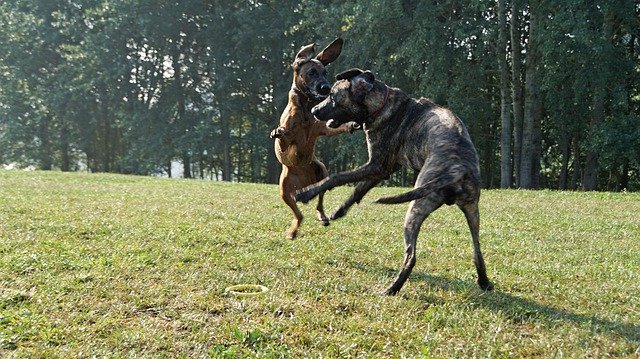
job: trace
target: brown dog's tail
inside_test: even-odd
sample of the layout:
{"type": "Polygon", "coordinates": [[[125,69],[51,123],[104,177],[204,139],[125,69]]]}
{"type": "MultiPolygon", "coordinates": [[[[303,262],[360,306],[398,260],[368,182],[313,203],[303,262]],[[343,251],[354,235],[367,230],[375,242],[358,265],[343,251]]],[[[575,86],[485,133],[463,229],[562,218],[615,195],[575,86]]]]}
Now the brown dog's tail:
{"type": "Polygon", "coordinates": [[[462,188],[448,187],[450,185],[459,181],[463,177],[467,174],[454,170],[450,170],[432,177],[435,177],[422,186],[401,194],[392,196],[382,197],[376,200],[375,203],[388,204],[395,204],[407,202],[422,198],[435,191],[442,190],[445,202],[445,203],[450,204],[454,203],[456,197],[462,190],[462,188]]]}

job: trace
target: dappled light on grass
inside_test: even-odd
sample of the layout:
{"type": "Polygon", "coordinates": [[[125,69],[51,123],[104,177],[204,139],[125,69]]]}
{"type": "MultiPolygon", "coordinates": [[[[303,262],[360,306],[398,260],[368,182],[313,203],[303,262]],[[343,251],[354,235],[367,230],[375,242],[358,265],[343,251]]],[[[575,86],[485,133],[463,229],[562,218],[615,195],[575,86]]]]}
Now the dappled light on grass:
{"type": "MultiPolygon", "coordinates": [[[[301,206],[306,217],[299,239],[284,240],[284,229],[290,220],[287,208],[280,201],[276,186],[164,180],[129,176],[0,171],[0,353],[22,357],[77,356],[344,357],[430,356],[435,357],[556,357],[630,357],[640,345],[639,309],[640,255],[635,249],[640,233],[640,198],[638,194],[566,193],[547,191],[484,190],[481,201],[481,240],[489,274],[497,289],[487,294],[477,288],[470,237],[462,213],[454,207],[442,207],[425,221],[419,238],[417,265],[402,291],[395,298],[378,295],[394,278],[403,258],[402,224],[407,205],[384,206],[371,203],[378,196],[403,192],[398,188],[377,188],[344,218],[324,228],[315,219],[315,204],[301,206]],[[224,295],[225,287],[246,283],[268,286],[269,291],[249,299],[224,295]]],[[[349,193],[350,188],[340,188],[326,193],[327,209],[335,208],[349,193]]]]}

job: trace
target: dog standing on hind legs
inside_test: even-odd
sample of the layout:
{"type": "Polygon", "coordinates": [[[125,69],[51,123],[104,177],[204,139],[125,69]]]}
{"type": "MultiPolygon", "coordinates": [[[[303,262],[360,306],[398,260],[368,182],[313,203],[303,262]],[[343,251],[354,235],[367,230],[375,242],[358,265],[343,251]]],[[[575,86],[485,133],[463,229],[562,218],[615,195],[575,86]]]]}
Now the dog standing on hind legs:
{"type": "Polygon", "coordinates": [[[331,175],[320,182],[305,188],[296,195],[296,200],[306,203],[318,194],[344,184],[359,182],[351,196],[344,202],[331,217],[335,219],[345,215],[351,205],[360,201],[369,190],[403,166],[419,171],[414,189],[403,194],[378,199],[377,203],[394,203],[411,202],[405,217],[404,226],[405,255],[402,267],[393,283],[383,293],[392,296],[400,290],[410,274],[416,262],[416,243],[421,226],[429,214],[445,204],[449,205],[456,204],[465,215],[471,234],[474,252],[474,261],[478,277],[478,284],[482,290],[492,290],[493,286],[487,276],[479,240],[479,218],[480,178],[478,157],[465,126],[450,110],[439,106],[426,99],[412,99],[399,89],[389,87],[376,79],[371,72],[353,69],[339,74],[328,98],[313,108],[312,112],[319,120],[327,120],[327,126],[334,128],[348,121],[354,121],[362,125],[365,132],[369,154],[369,162],[354,170],[331,175]]]}
{"type": "MultiPolygon", "coordinates": [[[[317,159],[314,152],[315,144],[319,136],[332,136],[347,132],[351,132],[357,128],[354,123],[347,123],[336,128],[329,128],[325,122],[318,121],[311,113],[311,109],[327,96],[331,88],[325,67],[336,59],[341,52],[343,42],[342,38],[338,38],[315,56],[314,44],[306,45],[298,52],[292,65],[293,71],[293,83],[288,95],[288,103],[281,116],[279,127],[271,132],[270,137],[275,139],[275,153],[277,158],[282,165],[282,170],[279,181],[280,195],[283,200],[292,210],[294,218],[290,227],[287,231],[287,238],[292,239],[296,237],[303,218],[294,198],[295,192],[303,188],[321,180],[328,176],[328,172],[324,164],[317,159]]],[[[323,207],[323,193],[318,193],[318,203],[316,207],[318,218],[325,226],[330,224],[323,207]]]]}

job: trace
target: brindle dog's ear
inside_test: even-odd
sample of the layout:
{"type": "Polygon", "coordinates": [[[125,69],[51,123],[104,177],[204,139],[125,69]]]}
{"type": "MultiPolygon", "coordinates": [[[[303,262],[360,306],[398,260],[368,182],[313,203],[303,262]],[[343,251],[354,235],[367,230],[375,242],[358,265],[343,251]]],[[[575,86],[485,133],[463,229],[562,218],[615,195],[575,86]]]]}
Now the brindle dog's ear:
{"type": "Polygon", "coordinates": [[[297,54],[293,64],[294,68],[295,68],[307,62],[312,59],[315,53],[315,52],[314,48],[315,44],[310,44],[301,48],[301,49],[297,54]]]}
{"type": "Polygon", "coordinates": [[[371,71],[368,70],[362,73],[362,77],[364,77],[369,83],[373,84],[375,80],[375,76],[374,75],[371,71]]]}
{"type": "Polygon", "coordinates": [[[315,58],[321,62],[325,66],[337,59],[341,52],[344,41],[342,38],[339,37],[336,39],[318,54],[315,58]]]}
{"type": "Polygon", "coordinates": [[[353,95],[353,100],[357,103],[362,103],[365,97],[373,88],[375,79],[373,75],[370,71],[367,71],[351,79],[351,91],[353,95]]]}
{"type": "Polygon", "coordinates": [[[356,68],[352,68],[352,69],[347,70],[337,75],[336,76],[336,80],[349,80],[356,76],[357,76],[363,73],[364,72],[360,69],[356,68]]]}

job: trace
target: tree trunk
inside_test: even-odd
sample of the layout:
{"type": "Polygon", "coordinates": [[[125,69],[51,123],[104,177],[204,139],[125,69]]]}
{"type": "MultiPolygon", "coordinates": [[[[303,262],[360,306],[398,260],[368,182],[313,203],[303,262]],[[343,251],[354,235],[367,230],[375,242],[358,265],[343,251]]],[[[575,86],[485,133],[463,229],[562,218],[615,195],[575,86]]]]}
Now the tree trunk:
{"type": "Polygon", "coordinates": [[[260,166],[262,161],[259,154],[259,150],[258,139],[256,135],[258,131],[257,121],[251,121],[251,135],[247,137],[249,137],[251,152],[251,182],[256,183],[260,174],[260,166]]]}
{"type": "Polygon", "coordinates": [[[193,177],[191,169],[191,158],[187,151],[184,151],[182,155],[183,169],[183,178],[188,179],[194,178],[193,177]]]}
{"type": "Polygon", "coordinates": [[[102,147],[102,172],[110,172],[110,160],[111,149],[110,136],[111,138],[110,130],[110,126],[111,128],[109,113],[106,108],[106,104],[103,100],[101,107],[100,108],[102,123],[103,136],[102,147]]]}
{"type": "MultiPolygon", "coordinates": [[[[588,191],[596,190],[598,166],[598,155],[594,149],[589,149],[587,153],[583,178],[583,190],[588,191]]],[[[602,121],[604,116],[604,99],[603,90],[601,87],[597,87],[594,91],[594,102],[591,120],[590,123],[590,128],[593,132],[602,121]]]]}
{"type": "Polygon", "coordinates": [[[580,177],[580,167],[581,169],[580,162],[580,141],[576,136],[573,140],[573,163],[572,165],[573,171],[570,184],[569,185],[569,189],[574,190],[578,189],[578,180],[580,177]]]}
{"type": "Polygon", "coordinates": [[[245,152],[244,145],[243,140],[244,142],[244,137],[242,124],[240,123],[238,126],[237,131],[238,135],[237,140],[237,151],[236,156],[237,160],[236,171],[236,179],[239,183],[243,181],[244,171],[244,158],[245,152]]]}
{"type": "Polygon", "coordinates": [[[542,123],[543,117],[542,98],[539,94],[540,92],[539,85],[537,85],[537,95],[534,101],[533,118],[534,123],[532,145],[533,143],[532,160],[532,169],[531,178],[532,188],[540,188],[540,180],[542,157],[542,123]]]}
{"type": "Polygon", "coordinates": [[[569,161],[571,153],[570,149],[571,139],[567,135],[563,135],[561,140],[560,147],[562,155],[561,162],[561,168],[560,172],[559,179],[558,189],[562,190],[566,190],[568,187],[568,171],[569,161]]]}
{"type": "MultiPolygon", "coordinates": [[[[604,119],[605,86],[608,80],[609,67],[606,51],[607,46],[610,46],[612,41],[615,18],[611,5],[606,12],[603,25],[603,32],[601,53],[595,55],[598,60],[597,66],[599,69],[595,82],[594,95],[594,100],[591,119],[589,126],[593,138],[593,133],[604,119]]],[[[588,150],[583,179],[583,190],[587,191],[591,191],[595,190],[597,185],[598,161],[598,153],[593,147],[588,150]]]]}
{"type": "Polygon", "coordinates": [[[70,133],[69,126],[65,118],[67,116],[63,115],[61,119],[60,136],[61,165],[61,169],[63,172],[67,172],[71,170],[71,161],[70,150],[69,135],[70,133]]]}
{"type": "Polygon", "coordinates": [[[172,59],[173,60],[174,78],[174,84],[176,93],[177,118],[176,123],[178,127],[179,135],[183,137],[183,141],[180,141],[181,153],[183,168],[183,177],[188,179],[193,178],[191,167],[191,157],[189,151],[189,131],[190,127],[186,114],[186,101],[184,87],[182,80],[182,68],[180,62],[180,51],[176,44],[176,46],[172,59]]]}
{"type": "Polygon", "coordinates": [[[51,170],[53,165],[53,159],[51,153],[51,142],[49,134],[49,125],[52,121],[51,114],[47,114],[40,122],[38,130],[38,136],[40,140],[40,146],[39,150],[40,158],[40,165],[42,170],[51,170]]]}
{"type": "Polygon", "coordinates": [[[527,50],[525,82],[525,101],[523,125],[520,171],[520,187],[525,188],[535,188],[534,175],[534,157],[536,134],[536,122],[539,117],[537,113],[539,109],[538,103],[539,99],[538,71],[540,59],[540,55],[538,47],[537,29],[538,25],[538,16],[536,7],[539,4],[533,4],[530,11],[529,34],[527,50]]]}
{"type": "Polygon", "coordinates": [[[223,163],[222,164],[222,181],[231,181],[231,167],[232,169],[230,151],[231,143],[231,139],[229,122],[229,118],[227,113],[221,111],[221,134],[222,156],[223,163]]]}
{"type": "Polygon", "coordinates": [[[515,186],[520,188],[520,169],[522,141],[522,133],[524,112],[522,98],[522,78],[521,55],[521,38],[518,15],[520,10],[519,5],[517,0],[512,0],[511,7],[511,21],[510,26],[512,61],[512,71],[513,111],[514,118],[513,125],[513,163],[515,179],[515,186]]]}
{"type": "Polygon", "coordinates": [[[498,58],[498,65],[500,73],[500,87],[501,109],[501,133],[500,152],[501,156],[500,165],[501,177],[500,188],[510,188],[512,184],[511,134],[512,134],[509,104],[509,97],[508,93],[509,83],[509,76],[506,59],[507,34],[505,8],[505,0],[498,0],[499,36],[497,52],[498,58]]]}

